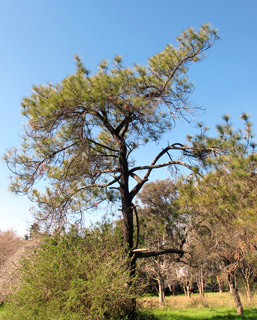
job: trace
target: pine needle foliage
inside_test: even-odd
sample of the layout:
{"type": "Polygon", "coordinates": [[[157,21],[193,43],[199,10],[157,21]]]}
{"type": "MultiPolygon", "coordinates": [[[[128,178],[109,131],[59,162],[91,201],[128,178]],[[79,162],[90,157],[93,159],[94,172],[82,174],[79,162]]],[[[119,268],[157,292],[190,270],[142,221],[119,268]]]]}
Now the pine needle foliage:
{"type": "Polygon", "coordinates": [[[150,141],[160,141],[164,134],[172,129],[177,119],[190,119],[195,110],[189,99],[194,86],[188,78],[189,67],[193,63],[203,60],[206,52],[218,38],[217,33],[209,24],[203,24],[199,31],[190,28],[184,31],[177,39],[177,46],[167,45],[164,50],[151,57],[145,66],[136,64],[133,68],[125,67],[120,56],[116,56],[111,64],[106,61],[100,62],[97,73],[91,76],[78,56],[75,57],[77,66],[76,72],[66,77],[59,83],[34,86],[32,94],[22,100],[22,113],[27,119],[24,127],[23,142],[19,149],[9,150],[4,157],[13,175],[10,188],[14,193],[25,194],[37,204],[34,214],[41,224],[59,226],[63,226],[71,220],[80,220],[86,210],[94,208],[104,201],[112,201],[119,193],[118,199],[121,203],[124,226],[124,242],[131,250],[133,246],[133,199],[147,181],[152,170],[168,165],[186,165],[181,161],[171,160],[160,165],[160,158],[170,150],[183,155],[187,148],[177,144],[169,146],[166,150],[154,155],[151,162],[147,162],[145,167],[134,167],[133,151],[150,141]],[[136,186],[130,189],[132,179],[136,180],[136,186]]]}

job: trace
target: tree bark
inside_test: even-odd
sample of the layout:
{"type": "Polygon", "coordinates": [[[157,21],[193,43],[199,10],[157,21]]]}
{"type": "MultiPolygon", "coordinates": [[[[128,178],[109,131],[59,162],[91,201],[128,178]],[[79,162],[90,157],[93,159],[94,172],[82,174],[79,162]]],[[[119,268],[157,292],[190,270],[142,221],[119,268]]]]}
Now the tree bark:
{"type": "Polygon", "coordinates": [[[174,297],[176,294],[176,286],[174,283],[171,287],[171,284],[168,284],[169,290],[172,294],[174,297]]]}
{"type": "Polygon", "coordinates": [[[127,157],[126,147],[124,144],[120,152],[119,157],[120,169],[121,173],[120,180],[120,191],[122,208],[123,220],[123,240],[124,246],[127,246],[127,250],[132,250],[133,246],[133,209],[130,197],[129,188],[129,179],[127,157]]]}
{"type": "Polygon", "coordinates": [[[185,286],[185,289],[184,290],[187,297],[191,298],[191,286],[189,281],[188,281],[185,286]]]}
{"type": "Polygon", "coordinates": [[[217,279],[217,280],[219,288],[219,293],[222,294],[223,292],[223,281],[222,281],[220,276],[218,274],[217,279]]]}
{"type": "Polygon", "coordinates": [[[203,271],[201,267],[201,294],[203,298],[204,296],[204,282],[203,271]]]}
{"type": "Polygon", "coordinates": [[[239,315],[243,315],[243,308],[238,290],[235,279],[234,275],[231,273],[229,273],[228,276],[228,280],[231,294],[233,295],[234,301],[236,306],[237,314],[239,315]]]}
{"type": "Polygon", "coordinates": [[[164,284],[164,279],[160,278],[158,279],[158,283],[159,299],[159,303],[162,304],[163,304],[165,299],[164,284]]]}
{"type": "Polygon", "coordinates": [[[245,283],[246,293],[247,297],[249,302],[251,302],[251,296],[252,298],[251,293],[250,283],[248,278],[246,278],[245,281],[246,285],[245,283]]]}
{"type": "Polygon", "coordinates": [[[200,268],[199,273],[199,277],[196,278],[198,278],[197,280],[197,284],[199,293],[203,298],[204,296],[204,286],[203,273],[202,268],[200,268]]]}
{"type": "MultiPolygon", "coordinates": [[[[123,220],[123,226],[122,230],[123,236],[123,245],[125,250],[130,256],[129,262],[130,280],[131,280],[128,284],[130,287],[133,283],[136,271],[136,255],[132,252],[133,246],[133,208],[129,190],[129,174],[127,158],[127,150],[124,140],[123,142],[120,138],[119,143],[120,150],[119,154],[120,176],[120,189],[119,187],[120,192],[122,208],[123,220]]],[[[134,297],[131,302],[131,309],[129,315],[129,319],[133,319],[136,313],[136,300],[134,297]]]]}

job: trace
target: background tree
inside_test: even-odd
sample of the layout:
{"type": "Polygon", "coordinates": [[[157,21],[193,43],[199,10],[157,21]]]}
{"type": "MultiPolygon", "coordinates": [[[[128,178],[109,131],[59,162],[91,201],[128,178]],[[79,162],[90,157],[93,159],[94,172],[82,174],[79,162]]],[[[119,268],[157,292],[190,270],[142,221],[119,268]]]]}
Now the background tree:
{"type": "Polygon", "coordinates": [[[0,232],[0,305],[6,300],[6,297],[12,293],[13,286],[17,284],[17,277],[15,273],[17,268],[18,263],[22,256],[30,256],[33,251],[38,245],[38,241],[26,241],[17,235],[12,229],[8,231],[0,232]]]}
{"type": "Polygon", "coordinates": [[[12,230],[7,230],[9,231],[0,231],[0,268],[2,268],[3,264],[22,246],[24,241],[12,230]]]}
{"type": "Polygon", "coordinates": [[[141,192],[139,193],[137,198],[140,202],[139,217],[140,223],[143,227],[140,236],[140,241],[143,241],[145,246],[153,247],[154,243],[159,246],[161,245],[165,247],[167,244],[182,250],[184,244],[186,240],[186,234],[188,226],[187,216],[179,213],[176,203],[178,195],[176,184],[170,179],[158,180],[145,184],[141,192]]]}
{"type": "MultiPolygon", "coordinates": [[[[134,198],[148,179],[153,169],[175,165],[191,166],[180,158],[185,155],[191,157],[196,156],[196,150],[177,143],[169,145],[153,158],[152,162],[143,166],[135,166],[132,156],[134,150],[150,141],[160,141],[164,133],[172,129],[177,118],[188,117],[193,110],[189,102],[189,96],[193,88],[188,79],[188,69],[191,63],[201,61],[204,56],[204,52],[212,46],[217,38],[217,33],[208,25],[203,25],[198,33],[189,27],[178,39],[178,47],[169,45],[161,52],[150,58],[146,67],[137,65],[132,69],[123,67],[121,57],[115,56],[112,69],[104,60],[99,66],[98,72],[91,76],[77,56],[77,71],[67,77],[59,84],[50,84],[33,87],[32,95],[23,99],[22,105],[23,115],[28,119],[24,129],[23,142],[19,150],[10,150],[5,157],[8,165],[14,174],[11,186],[12,191],[21,194],[27,194],[31,200],[37,203],[37,208],[34,213],[37,221],[48,226],[63,227],[70,221],[81,220],[85,211],[96,207],[105,200],[112,201],[117,192],[121,201],[124,245],[130,250],[134,248],[133,238],[134,226],[133,220],[134,198]],[[181,154],[177,157],[169,155],[172,150],[181,154]],[[169,156],[165,162],[159,163],[164,154],[169,156]],[[130,189],[130,178],[135,180],[135,185],[130,189]],[[37,181],[41,182],[36,189],[37,181]],[[143,172],[142,178],[138,173],[143,172]]],[[[140,252],[140,256],[146,255],[140,252]]]]}
{"type": "Polygon", "coordinates": [[[222,154],[217,158],[213,157],[204,162],[207,173],[200,178],[185,185],[185,189],[180,189],[180,198],[185,209],[192,212],[192,217],[197,220],[199,231],[204,230],[208,232],[198,232],[198,237],[208,248],[223,267],[223,272],[225,272],[236,304],[238,314],[242,314],[243,310],[235,278],[238,274],[240,266],[247,256],[247,252],[251,246],[255,246],[256,205],[256,191],[257,187],[256,172],[256,168],[257,158],[254,152],[255,145],[252,132],[251,124],[246,114],[241,117],[245,122],[245,128],[236,131],[233,129],[228,116],[224,116],[225,124],[217,126],[218,132],[218,138],[208,138],[205,134],[197,136],[195,142],[204,146],[214,144],[220,148],[222,154]]]}
{"type": "Polygon", "coordinates": [[[137,198],[140,202],[140,207],[138,211],[139,219],[140,224],[143,228],[139,238],[141,247],[154,249],[158,251],[168,248],[174,248],[173,253],[176,254],[172,257],[168,255],[153,257],[142,262],[140,266],[143,271],[147,273],[150,278],[155,280],[158,284],[159,303],[163,304],[165,296],[165,287],[168,287],[167,280],[172,269],[171,268],[172,261],[177,261],[181,258],[186,240],[187,227],[188,227],[185,215],[179,215],[175,201],[178,195],[176,184],[169,179],[164,180],[159,180],[145,184],[137,198]]]}

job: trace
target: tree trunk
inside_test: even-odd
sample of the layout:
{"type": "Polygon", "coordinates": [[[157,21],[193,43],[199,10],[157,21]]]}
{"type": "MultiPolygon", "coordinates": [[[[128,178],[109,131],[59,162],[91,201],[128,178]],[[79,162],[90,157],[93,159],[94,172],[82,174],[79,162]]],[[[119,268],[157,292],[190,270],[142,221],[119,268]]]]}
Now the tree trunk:
{"type": "Polygon", "coordinates": [[[171,292],[174,297],[176,294],[176,285],[173,284],[171,287],[171,284],[168,284],[169,291],[171,292]]]}
{"type": "Polygon", "coordinates": [[[159,278],[158,281],[158,285],[159,299],[159,303],[162,304],[163,304],[165,299],[164,284],[164,280],[163,278],[159,278]]]}
{"type": "Polygon", "coordinates": [[[202,268],[200,268],[199,275],[200,276],[196,278],[198,278],[197,280],[197,284],[199,293],[203,298],[204,296],[204,286],[203,275],[202,268]]]}
{"type": "Polygon", "coordinates": [[[186,287],[185,285],[186,296],[190,298],[191,298],[191,287],[190,282],[187,282],[186,287]]]}
{"type": "Polygon", "coordinates": [[[220,295],[221,294],[223,293],[223,281],[222,281],[220,276],[217,276],[217,280],[219,288],[220,295]]]}
{"type": "Polygon", "coordinates": [[[245,281],[246,285],[245,283],[246,293],[247,297],[249,302],[251,302],[251,296],[252,298],[251,293],[250,283],[248,278],[246,278],[245,281]]]}
{"type": "Polygon", "coordinates": [[[228,280],[231,294],[233,295],[234,301],[236,306],[237,314],[239,315],[243,315],[243,308],[238,290],[235,279],[234,275],[231,273],[229,273],[228,276],[228,280]]]}
{"type": "Polygon", "coordinates": [[[173,286],[173,293],[172,291],[173,296],[175,296],[177,292],[175,283],[173,286]]]}
{"type": "Polygon", "coordinates": [[[201,294],[203,298],[204,296],[204,282],[203,271],[201,267],[201,294]]]}
{"type": "MultiPolygon", "coordinates": [[[[119,158],[120,170],[121,174],[120,179],[120,192],[122,208],[123,220],[123,243],[125,250],[130,256],[129,266],[130,273],[130,277],[131,281],[127,285],[131,286],[134,280],[135,275],[136,271],[136,259],[135,254],[132,253],[133,247],[133,209],[130,195],[129,190],[129,173],[127,158],[127,149],[124,141],[119,140],[120,147],[119,158]]],[[[136,312],[136,299],[132,299],[131,310],[129,314],[129,319],[133,319],[136,312]]]]}

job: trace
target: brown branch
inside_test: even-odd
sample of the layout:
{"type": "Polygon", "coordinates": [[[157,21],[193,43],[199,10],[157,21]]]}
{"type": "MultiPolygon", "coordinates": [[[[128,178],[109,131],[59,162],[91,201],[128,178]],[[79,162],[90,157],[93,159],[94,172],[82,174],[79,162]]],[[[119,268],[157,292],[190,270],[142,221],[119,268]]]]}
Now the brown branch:
{"type": "Polygon", "coordinates": [[[114,152],[119,152],[119,150],[116,150],[112,148],[97,142],[91,139],[89,139],[87,138],[86,140],[92,143],[94,143],[94,144],[106,149],[107,149],[114,152]]]}
{"type": "Polygon", "coordinates": [[[133,252],[136,256],[136,258],[154,257],[157,256],[165,254],[178,254],[182,255],[186,252],[185,251],[178,249],[167,249],[152,251],[141,251],[138,249],[134,250],[132,250],[132,254],[133,252]]]}
{"type": "Polygon", "coordinates": [[[130,175],[131,177],[135,179],[139,184],[140,182],[141,184],[142,180],[139,176],[132,172],[130,175]]]}
{"type": "Polygon", "coordinates": [[[102,110],[102,115],[98,112],[92,112],[92,115],[95,116],[102,121],[102,122],[105,126],[108,131],[113,135],[117,136],[117,134],[115,130],[109,122],[108,119],[106,111],[102,109],[101,112],[102,110]]]}
{"type": "MultiPolygon", "coordinates": [[[[31,178],[32,176],[34,181],[31,185],[31,187],[33,183],[34,185],[35,179],[35,178],[40,168],[40,166],[47,162],[52,160],[56,155],[64,151],[65,151],[71,147],[72,147],[77,144],[76,143],[76,142],[69,145],[57,150],[53,152],[49,155],[43,158],[43,160],[39,161],[28,161],[31,163],[35,163],[36,165],[33,169],[33,173],[31,174],[31,178]]],[[[11,169],[12,168],[8,165],[8,161],[7,163],[8,169],[13,173],[20,176],[22,176],[18,174],[18,173],[11,169]]],[[[16,166],[15,167],[16,169],[16,166]]]]}
{"type": "Polygon", "coordinates": [[[132,168],[129,172],[129,175],[133,177],[136,181],[138,180],[138,184],[130,191],[131,199],[139,192],[142,187],[148,180],[150,174],[153,169],[155,169],[169,166],[170,165],[180,165],[186,167],[191,170],[193,169],[193,166],[191,166],[185,162],[181,161],[169,161],[158,165],[156,164],[159,159],[170,150],[176,150],[183,151],[185,155],[190,156],[188,155],[194,156],[194,152],[197,151],[202,151],[213,152],[216,150],[213,148],[205,148],[207,149],[192,147],[185,146],[179,143],[175,143],[173,144],[168,146],[161,151],[154,159],[151,164],[152,165],[144,166],[140,166],[132,168]],[[140,180],[133,175],[135,171],[143,170],[147,170],[148,168],[148,170],[143,179],[140,180]]]}
{"type": "Polygon", "coordinates": [[[80,188],[74,191],[76,192],[74,194],[78,192],[82,191],[89,188],[105,188],[112,185],[117,182],[120,178],[120,176],[117,177],[113,180],[105,184],[90,184],[80,188]]]}
{"type": "Polygon", "coordinates": [[[116,128],[115,130],[118,135],[119,135],[122,129],[124,128],[124,130],[122,134],[124,137],[124,135],[127,130],[130,120],[132,114],[130,111],[129,116],[124,115],[126,116],[125,117],[119,124],[116,128]]]}
{"type": "MultiPolygon", "coordinates": [[[[141,166],[133,168],[131,171],[145,170],[148,169],[150,170],[165,167],[171,165],[181,165],[187,167],[188,169],[192,169],[193,167],[182,161],[170,161],[157,165],[141,166]]],[[[142,181],[146,180],[144,179],[146,178],[142,179],[140,180],[142,181]]],[[[133,173],[134,172],[132,172],[131,177],[133,173]]]]}
{"type": "MultiPolygon", "coordinates": [[[[202,48],[199,48],[198,50],[192,53],[192,54],[185,57],[180,61],[179,61],[177,65],[172,72],[168,77],[165,83],[162,88],[162,92],[164,92],[169,82],[174,76],[181,66],[185,63],[186,63],[191,60],[200,53],[202,48]]],[[[205,51],[204,49],[203,51],[205,51]]]]}
{"type": "Polygon", "coordinates": [[[106,173],[114,173],[119,172],[120,168],[119,170],[119,167],[115,167],[117,168],[109,169],[102,170],[98,170],[95,172],[99,174],[106,173]]]}
{"type": "Polygon", "coordinates": [[[169,166],[170,165],[180,165],[186,167],[191,170],[192,170],[193,167],[184,162],[180,161],[170,161],[158,165],[142,166],[136,167],[132,169],[129,173],[133,178],[138,177],[136,180],[138,181],[137,185],[132,189],[130,193],[131,199],[133,199],[137,194],[143,186],[148,180],[148,178],[152,170],[155,169],[169,166]],[[145,170],[148,169],[148,171],[144,178],[139,180],[139,177],[133,173],[133,171],[144,170],[145,170]]]}

